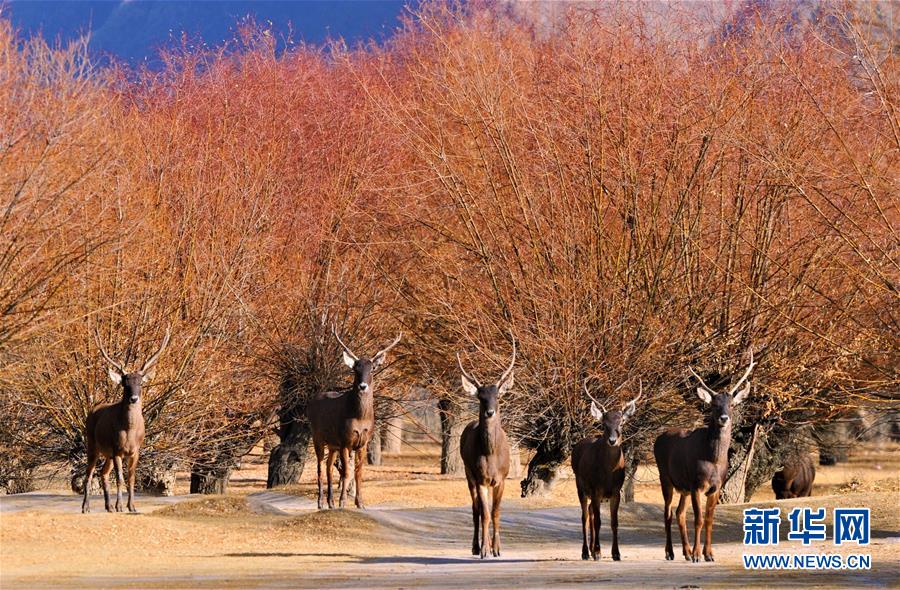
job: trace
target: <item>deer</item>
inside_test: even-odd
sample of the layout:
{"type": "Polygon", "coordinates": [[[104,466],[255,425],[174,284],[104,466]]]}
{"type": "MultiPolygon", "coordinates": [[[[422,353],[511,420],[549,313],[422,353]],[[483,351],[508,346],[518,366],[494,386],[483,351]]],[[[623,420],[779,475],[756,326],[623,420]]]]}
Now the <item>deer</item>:
{"type": "Polygon", "coordinates": [[[327,473],[327,507],[333,510],[332,473],[336,453],[341,456],[339,508],[345,508],[350,466],[350,453],[355,452],[355,504],[360,509],[365,509],[362,493],[362,474],[366,456],[366,450],[374,430],[374,402],[372,380],[375,370],[384,362],[386,355],[402,339],[402,331],[394,341],[370,358],[357,357],[338,335],[334,325],[331,331],[342,349],[342,361],[353,372],[353,382],[348,390],[319,392],[310,399],[307,408],[307,416],[310,425],[317,462],[318,509],[323,509],[324,498],[323,487],[323,478],[327,473]],[[326,464],[325,447],[328,451],[326,464]]]}
{"type": "Polygon", "coordinates": [[[741,377],[727,393],[717,393],[689,366],[690,373],[700,382],[695,393],[708,408],[707,426],[692,430],[672,428],[658,436],[654,445],[654,454],[659,473],[664,502],[664,519],[666,534],[666,560],[674,560],[674,553],[672,543],[673,493],[676,489],[680,495],[677,512],[684,558],[695,563],[700,562],[700,543],[701,529],[705,530],[703,556],[706,561],[713,562],[712,535],[715,509],[726,478],[732,426],[732,409],[746,399],[750,389],[748,378],[755,365],[751,348],[749,365],[741,377]],[[691,498],[695,529],[693,549],[689,550],[685,516],[687,495],[691,498]],[[706,494],[705,517],[700,508],[700,494],[706,494]]]}
{"type": "Polygon", "coordinates": [[[516,354],[515,338],[510,333],[512,340],[512,358],[508,367],[502,374],[496,383],[484,385],[464,369],[458,352],[457,360],[461,375],[462,388],[466,394],[477,398],[479,405],[478,419],[465,426],[460,438],[460,453],[472,502],[473,528],[472,554],[486,559],[489,543],[489,517],[493,528],[493,534],[490,540],[491,553],[495,558],[501,555],[500,536],[500,508],[506,478],[510,468],[510,448],[506,433],[502,427],[498,399],[514,385],[513,371],[516,354]],[[481,528],[481,539],[479,539],[479,524],[481,528]]]}
{"type": "Polygon", "coordinates": [[[593,418],[601,424],[603,434],[585,438],[574,446],[571,457],[571,463],[576,481],[576,487],[581,508],[583,541],[582,560],[600,560],[600,502],[605,499],[609,500],[611,524],[613,539],[611,556],[615,562],[621,559],[618,542],[618,512],[625,475],[625,463],[622,448],[622,430],[625,424],[635,413],[637,403],[642,395],[642,383],[637,397],[623,405],[622,409],[608,412],[591,397],[585,382],[584,391],[591,400],[590,411],[593,418]]]}
{"type": "Polygon", "coordinates": [[[785,460],[782,469],[774,474],[771,484],[777,500],[786,499],[808,497],[812,495],[812,486],[817,472],[808,454],[804,453],[792,453],[785,460]]]}
{"type": "Polygon", "coordinates": [[[86,419],[85,436],[87,451],[87,467],[82,508],[82,513],[90,513],[90,484],[98,461],[102,456],[105,460],[100,472],[106,511],[111,513],[108,478],[111,468],[115,465],[117,486],[115,510],[121,513],[122,505],[123,461],[127,461],[128,475],[128,496],[127,507],[129,512],[137,513],[134,503],[134,483],[139,454],[145,435],[145,425],[142,413],[142,388],[154,375],[156,363],[169,342],[170,332],[168,328],[157,352],[143,363],[139,370],[127,372],[123,364],[113,360],[102,345],[98,330],[94,333],[97,345],[103,357],[109,365],[107,374],[114,384],[122,387],[122,399],[117,402],[99,405],[90,412],[86,419]]]}

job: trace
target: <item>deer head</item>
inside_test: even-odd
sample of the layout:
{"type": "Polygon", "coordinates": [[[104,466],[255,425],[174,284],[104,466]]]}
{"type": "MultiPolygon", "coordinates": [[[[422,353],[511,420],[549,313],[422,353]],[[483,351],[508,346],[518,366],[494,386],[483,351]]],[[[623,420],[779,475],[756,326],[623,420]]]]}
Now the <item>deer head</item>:
{"type": "Polygon", "coordinates": [[[167,327],[163,341],[159,349],[146,361],[142,365],[140,369],[130,372],[126,371],[123,364],[113,360],[102,345],[99,333],[95,328],[95,339],[102,356],[109,364],[108,375],[115,384],[123,386],[123,401],[130,404],[137,404],[141,398],[142,386],[153,377],[155,370],[155,365],[161,354],[168,344],[171,330],[167,327]]]}
{"type": "Polygon", "coordinates": [[[456,354],[461,376],[462,389],[469,395],[474,396],[479,400],[479,419],[489,420],[498,415],[499,397],[510,389],[514,385],[513,371],[516,354],[516,341],[511,331],[512,345],[512,356],[510,364],[500,377],[496,383],[483,385],[463,368],[459,353],[456,354]]]}
{"type": "Polygon", "coordinates": [[[717,392],[706,384],[700,376],[689,366],[689,371],[700,383],[696,390],[697,395],[705,404],[710,406],[710,426],[725,427],[731,419],[732,408],[742,402],[748,394],[750,389],[750,383],[746,381],[755,365],[752,348],[749,352],[750,363],[743,375],[731,388],[727,393],[717,392]],[[738,391],[742,384],[743,388],[738,391]]]}
{"type": "Polygon", "coordinates": [[[367,392],[371,387],[372,377],[375,370],[384,362],[387,352],[397,345],[402,337],[402,332],[398,334],[397,338],[386,347],[378,351],[375,355],[370,358],[364,358],[357,357],[338,335],[333,324],[332,331],[337,341],[340,345],[342,349],[342,358],[345,365],[352,370],[354,375],[353,388],[358,390],[363,393],[367,392]]]}
{"type": "Polygon", "coordinates": [[[639,391],[636,397],[623,405],[621,410],[615,410],[607,412],[589,393],[586,382],[584,382],[584,391],[591,400],[590,410],[592,417],[600,423],[604,440],[611,446],[617,446],[621,445],[622,437],[622,430],[627,420],[633,416],[636,411],[636,404],[642,396],[642,382],[639,382],[639,391]]]}

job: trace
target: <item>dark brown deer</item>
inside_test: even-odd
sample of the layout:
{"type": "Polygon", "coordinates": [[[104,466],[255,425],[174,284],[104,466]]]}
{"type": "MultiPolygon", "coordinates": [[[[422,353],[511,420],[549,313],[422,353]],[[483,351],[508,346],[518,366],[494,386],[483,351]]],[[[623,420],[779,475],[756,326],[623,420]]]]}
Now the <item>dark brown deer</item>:
{"type": "Polygon", "coordinates": [[[401,340],[402,332],[393,342],[370,358],[359,358],[344,344],[332,325],[332,332],[343,350],[343,362],[353,371],[354,379],[350,389],[341,392],[330,391],[317,393],[309,402],[307,410],[317,461],[318,508],[323,509],[323,476],[327,474],[327,503],[329,510],[334,508],[332,489],[332,470],[336,453],[340,453],[341,462],[339,507],[343,508],[346,502],[351,450],[355,455],[355,503],[358,508],[365,509],[362,494],[362,472],[366,457],[366,450],[374,429],[374,403],[372,381],[373,373],[383,362],[387,353],[401,340]],[[328,450],[326,465],[325,452],[326,446],[328,450]]]}
{"type": "Polygon", "coordinates": [[[808,497],[812,495],[812,488],[816,473],[814,465],[808,454],[804,453],[792,453],[785,458],[783,468],[772,477],[772,487],[777,500],[784,499],[808,497]]]}
{"type": "Polygon", "coordinates": [[[735,396],[736,391],[748,378],[754,366],[753,355],[751,349],[749,365],[743,375],[727,393],[717,393],[711,388],[691,369],[690,370],[700,384],[696,391],[698,396],[709,408],[707,426],[696,430],[671,429],[660,435],[655,441],[654,452],[664,499],[664,517],[666,533],[666,560],[674,560],[674,554],[671,536],[673,493],[676,489],[681,495],[677,510],[678,523],[682,541],[683,554],[686,560],[700,562],[700,531],[705,526],[703,553],[705,561],[714,561],[712,546],[712,532],[715,508],[727,474],[729,448],[731,437],[732,422],[731,418],[732,408],[744,400],[750,389],[749,381],[735,396]],[[686,499],[690,494],[694,516],[695,532],[693,550],[689,550],[685,517],[686,499]],[[705,520],[700,507],[700,494],[706,494],[705,520]]]}
{"type": "Polygon", "coordinates": [[[84,486],[83,513],[90,512],[90,485],[99,457],[105,458],[100,474],[103,489],[106,511],[111,512],[109,495],[108,476],[114,464],[116,469],[117,493],[115,511],[121,511],[121,487],[123,480],[123,460],[127,461],[128,473],[128,498],[127,507],[130,512],[136,512],[133,499],[136,468],[140,450],[145,434],[145,426],[142,414],[142,386],[153,377],[155,364],[169,342],[170,333],[167,328],[161,347],[137,371],[127,372],[122,364],[112,360],[100,342],[99,333],[95,331],[95,337],[101,354],[110,366],[108,373],[111,380],[123,389],[122,398],[119,402],[97,406],[87,417],[85,432],[87,451],[87,471],[84,486]]]}
{"type": "Polygon", "coordinates": [[[491,552],[494,557],[500,556],[500,508],[505,482],[510,466],[510,450],[507,436],[501,425],[499,410],[499,398],[514,385],[513,370],[516,355],[515,338],[512,342],[512,361],[496,383],[483,385],[463,368],[459,353],[457,359],[461,374],[462,389],[468,394],[476,397],[479,402],[479,418],[465,427],[460,439],[460,452],[472,501],[473,523],[474,530],[471,554],[486,558],[489,544],[489,515],[493,528],[493,535],[490,541],[491,552]],[[483,533],[479,540],[479,524],[483,533]]]}
{"type": "Polygon", "coordinates": [[[600,502],[608,498],[610,507],[610,520],[613,538],[611,555],[613,560],[620,561],[618,541],[618,510],[620,502],[620,493],[625,480],[624,457],[622,450],[622,430],[626,422],[636,412],[636,404],[642,394],[642,385],[636,398],[625,404],[620,411],[607,412],[591,397],[585,384],[585,391],[591,400],[590,413],[601,424],[602,434],[585,438],[574,446],[571,459],[582,513],[582,529],[583,535],[582,560],[600,560],[599,534],[601,525],[600,514],[600,502]]]}

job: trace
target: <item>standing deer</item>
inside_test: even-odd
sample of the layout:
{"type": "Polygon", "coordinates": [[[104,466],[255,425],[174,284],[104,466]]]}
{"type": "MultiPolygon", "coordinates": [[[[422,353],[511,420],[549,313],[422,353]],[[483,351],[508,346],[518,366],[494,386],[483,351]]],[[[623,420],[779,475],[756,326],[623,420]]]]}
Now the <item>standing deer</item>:
{"type": "Polygon", "coordinates": [[[95,338],[100,352],[109,365],[108,373],[111,380],[123,389],[123,397],[119,402],[97,406],[87,417],[85,432],[87,451],[87,472],[84,486],[83,513],[90,512],[90,485],[97,462],[101,456],[105,458],[100,474],[103,489],[106,511],[111,512],[109,495],[108,476],[114,464],[116,469],[117,492],[115,510],[121,512],[121,485],[123,481],[123,459],[127,460],[128,472],[128,498],[127,507],[130,512],[137,512],[133,503],[135,474],[140,450],[145,434],[141,395],[143,385],[153,377],[155,364],[169,341],[170,333],[168,327],[159,349],[136,371],[128,373],[122,364],[111,359],[100,341],[99,333],[95,330],[95,338]]]}
{"type": "Polygon", "coordinates": [[[506,478],[510,467],[510,449],[506,434],[502,427],[498,407],[499,397],[513,386],[513,370],[516,354],[515,337],[512,337],[512,359],[509,366],[495,384],[482,385],[464,369],[458,353],[457,359],[461,375],[462,388],[467,394],[477,397],[479,404],[479,418],[465,427],[460,439],[460,452],[472,501],[473,523],[474,530],[471,554],[486,558],[489,541],[489,506],[493,532],[491,551],[493,556],[500,557],[500,506],[506,478]],[[479,541],[479,520],[483,535],[479,541]]]}
{"type": "Polygon", "coordinates": [[[794,453],[785,458],[783,468],[774,475],[771,482],[776,499],[784,499],[808,497],[812,495],[812,487],[816,472],[812,461],[807,453],[794,453]]]}
{"type": "Polygon", "coordinates": [[[750,389],[749,381],[735,396],[736,391],[748,378],[754,366],[753,355],[751,349],[749,365],[743,375],[727,393],[717,393],[711,388],[689,367],[691,372],[700,384],[696,391],[697,395],[709,408],[707,426],[693,430],[679,429],[670,429],[657,438],[654,445],[654,452],[664,499],[664,518],[666,533],[666,560],[674,560],[671,531],[672,519],[673,490],[677,490],[681,495],[677,510],[678,523],[682,541],[683,554],[686,560],[700,562],[700,531],[705,525],[705,536],[703,552],[705,561],[714,561],[712,546],[712,532],[715,508],[727,475],[728,453],[731,437],[732,422],[731,417],[732,408],[744,400],[750,389]],[[687,494],[691,497],[695,529],[693,550],[689,552],[685,515],[687,494]],[[700,508],[700,493],[707,495],[705,520],[700,508]]]}
{"type": "Polygon", "coordinates": [[[613,535],[612,558],[616,561],[620,560],[618,541],[618,510],[620,502],[620,493],[625,479],[624,456],[622,449],[622,429],[625,423],[636,412],[636,404],[642,394],[642,384],[636,398],[625,404],[620,411],[606,412],[590,395],[585,384],[585,391],[591,400],[590,413],[602,426],[602,435],[587,437],[574,446],[571,458],[582,515],[582,529],[583,535],[582,560],[600,560],[599,534],[601,525],[600,514],[600,504],[603,499],[609,499],[611,527],[613,535]]]}
{"type": "Polygon", "coordinates": [[[323,475],[327,472],[327,503],[329,510],[334,508],[332,489],[332,470],[336,453],[340,452],[341,462],[339,508],[345,507],[350,465],[350,452],[355,451],[355,503],[358,508],[365,509],[362,494],[362,471],[366,458],[366,449],[374,431],[374,405],[372,381],[373,372],[385,361],[385,355],[401,340],[402,332],[394,341],[371,358],[359,358],[344,344],[332,325],[332,332],[343,350],[343,362],[353,371],[354,379],[349,390],[339,392],[331,391],[317,393],[309,402],[307,410],[317,460],[318,508],[323,509],[323,475]],[[327,466],[325,460],[325,450],[328,446],[327,466]]]}

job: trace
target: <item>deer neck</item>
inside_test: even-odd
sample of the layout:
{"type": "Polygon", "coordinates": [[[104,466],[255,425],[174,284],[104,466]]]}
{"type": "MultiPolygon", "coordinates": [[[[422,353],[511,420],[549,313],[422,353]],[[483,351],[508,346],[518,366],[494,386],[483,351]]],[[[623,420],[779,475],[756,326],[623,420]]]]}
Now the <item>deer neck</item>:
{"type": "Polygon", "coordinates": [[[374,408],[373,389],[370,384],[368,388],[364,393],[358,386],[354,386],[351,390],[349,399],[351,414],[358,419],[374,416],[374,408]]]}
{"type": "Polygon", "coordinates": [[[727,464],[729,450],[731,438],[731,429],[732,423],[730,419],[725,426],[720,426],[716,420],[711,420],[707,427],[708,437],[708,450],[710,457],[715,463],[719,464],[723,463],[727,464]]]}
{"type": "Polygon", "coordinates": [[[125,430],[130,430],[134,428],[139,424],[143,422],[142,411],[142,400],[135,403],[130,403],[126,400],[121,401],[120,416],[120,420],[125,430]]]}
{"type": "Polygon", "coordinates": [[[479,416],[479,428],[481,436],[481,443],[483,454],[488,455],[494,454],[499,445],[500,431],[501,427],[499,417],[496,415],[490,418],[479,416]]]}

